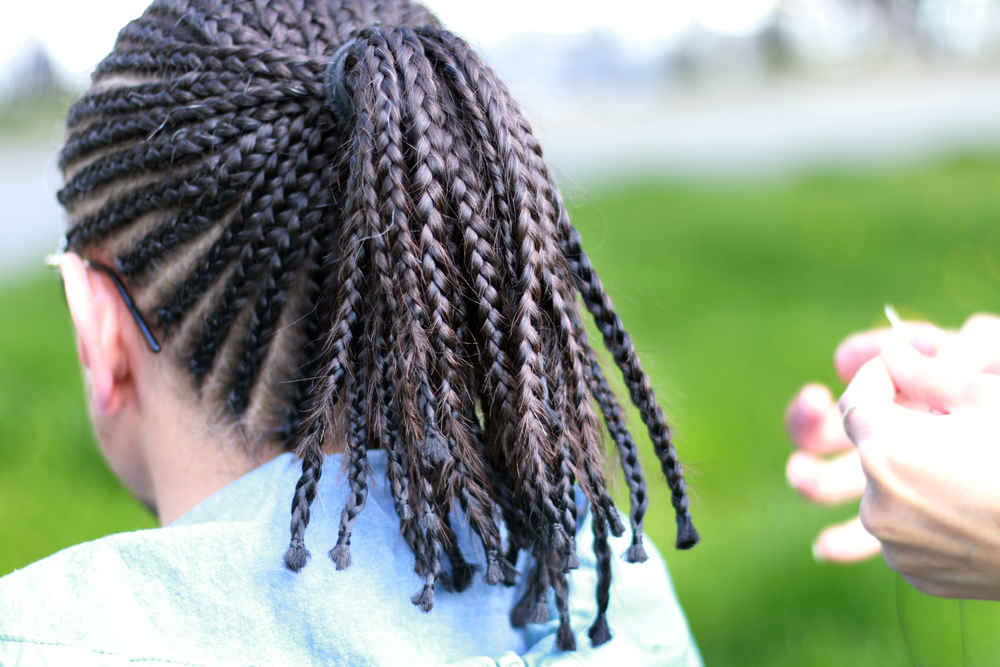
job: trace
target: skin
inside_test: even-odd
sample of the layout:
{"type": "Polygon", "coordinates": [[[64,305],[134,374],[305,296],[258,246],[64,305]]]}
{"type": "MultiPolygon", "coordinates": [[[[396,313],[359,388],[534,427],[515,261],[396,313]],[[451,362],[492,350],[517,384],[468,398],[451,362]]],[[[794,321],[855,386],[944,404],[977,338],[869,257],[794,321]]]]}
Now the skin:
{"type": "Polygon", "coordinates": [[[98,444],[109,466],[136,497],[154,511],[163,525],[170,524],[209,496],[278,454],[275,448],[251,456],[241,442],[218,427],[197,400],[197,393],[176,366],[167,349],[158,355],[152,353],[112,281],[100,271],[87,268],[79,256],[68,252],[59,260],[71,315],[76,329],[77,344],[91,419],[98,444]]]}
{"type": "Polygon", "coordinates": [[[850,563],[881,552],[887,564],[923,592],[944,597],[1000,599],[1000,495],[996,481],[1000,453],[1000,318],[980,315],[969,319],[959,332],[948,332],[924,323],[908,323],[901,331],[879,330],[851,336],[838,348],[834,361],[839,375],[851,384],[836,405],[826,387],[807,384],[792,401],[786,414],[786,427],[797,449],[786,466],[789,483],[805,497],[818,503],[838,503],[861,496],[860,518],[823,530],[813,548],[818,559],[850,563]],[[842,414],[852,407],[846,421],[842,414]]]}

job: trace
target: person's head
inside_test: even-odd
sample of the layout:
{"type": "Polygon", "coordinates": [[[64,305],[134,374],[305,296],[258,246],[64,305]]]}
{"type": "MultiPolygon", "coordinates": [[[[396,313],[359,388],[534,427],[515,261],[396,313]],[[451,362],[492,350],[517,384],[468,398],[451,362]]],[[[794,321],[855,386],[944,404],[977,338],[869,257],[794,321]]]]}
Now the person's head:
{"type": "MultiPolygon", "coordinates": [[[[623,531],[606,488],[602,437],[594,403],[617,445],[631,498],[632,561],[645,560],[640,534],[648,500],[636,446],[596,358],[577,307],[582,295],[647,426],[672,491],[681,549],[698,541],[669,431],[627,335],[586,255],[528,124],[503,84],[464,41],[443,30],[429,12],[412,2],[365,0],[158,0],[120,33],[114,50],[96,69],[91,90],[71,108],[61,163],[66,183],[58,195],[68,214],[67,248],[84,259],[111,266],[136,304],[163,351],[150,378],[173,376],[184,407],[250,451],[288,448],[302,457],[303,472],[292,503],[291,543],[284,563],[297,572],[308,560],[303,537],[326,451],[343,450],[351,491],[331,555],[339,570],[350,565],[350,532],[367,499],[367,450],[382,449],[401,527],[425,584],[413,603],[430,610],[436,580],[461,591],[474,574],[455,543],[448,513],[462,511],[485,549],[487,583],[512,582],[512,563],[521,548],[536,556],[525,601],[514,610],[515,623],[539,619],[553,587],[562,620],[558,642],[571,648],[565,571],[576,565],[574,483],[586,493],[595,520],[599,613],[590,637],[605,642],[610,562],[606,535],[623,531]],[[442,575],[441,553],[452,561],[452,577],[442,575]],[[509,545],[501,544],[500,522],[507,526],[509,545]]],[[[114,279],[99,271],[89,278],[115,299],[114,279]]],[[[135,326],[130,343],[149,361],[142,332],[135,326]]],[[[128,328],[128,307],[119,305],[117,312],[128,328]]]]}

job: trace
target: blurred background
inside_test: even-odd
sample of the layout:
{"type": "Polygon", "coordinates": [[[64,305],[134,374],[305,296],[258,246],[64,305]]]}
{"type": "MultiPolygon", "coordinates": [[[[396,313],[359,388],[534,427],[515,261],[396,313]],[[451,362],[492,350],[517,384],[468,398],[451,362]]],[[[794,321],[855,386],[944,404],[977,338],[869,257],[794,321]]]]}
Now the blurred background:
{"type": "MultiPolygon", "coordinates": [[[[438,0],[427,3],[450,28],[475,41],[521,99],[563,184],[577,226],[636,343],[677,433],[703,543],[689,553],[671,551],[673,524],[667,492],[655,483],[647,530],[667,556],[680,597],[708,666],[961,664],[963,635],[957,602],[896,604],[910,595],[880,559],[847,568],[814,562],[809,545],[823,524],[848,518],[858,507],[819,508],[798,499],[783,480],[788,447],[781,423],[785,404],[802,383],[816,379],[841,390],[830,365],[834,346],[853,330],[883,325],[882,304],[891,301],[905,317],[925,317],[955,327],[974,310],[1000,310],[1000,2],[992,0],[621,0],[609,5],[586,0],[508,0],[496,3],[438,0]]],[[[89,70],[110,50],[117,30],[143,10],[144,0],[40,0],[8,6],[0,30],[0,512],[0,575],[78,542],[156,524],[105,469],[89,432],[67,312],[56,276],[42,269],[42,256],[55,247],[63,224],[53,195],[60,182],[55,165],[65,108],[86,84],[89,70]]],[[[657,469],[645,440],[646,470],[657,469]]]]}

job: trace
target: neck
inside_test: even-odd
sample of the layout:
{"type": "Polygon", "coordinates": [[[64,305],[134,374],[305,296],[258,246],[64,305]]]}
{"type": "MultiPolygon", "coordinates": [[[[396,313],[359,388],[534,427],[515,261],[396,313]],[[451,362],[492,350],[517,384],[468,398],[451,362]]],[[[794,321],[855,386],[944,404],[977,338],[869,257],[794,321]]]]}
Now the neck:
{"type": "Polygon", "coordinates": [[[210,496],[278,454],[278,448],[266,448],[253,456],[240,438],[230,436],[236,429],[222,429],[215,425],[202,405],[192,398],[194,394],[189,391],[179,391],[172,386],[174,378],[159,377],[150,382],[141,382],[138,386],[147,388],[147,393],[139,396],[139,404],[147,409],[137,423],[140,439],[137,444],[148,479],[148,491],[144,494],[133,487],[134,493],[154,508],[162,525],[169,525],[210,496]]]}
{"type": "Polygon", "coordinates": [[[149,470],[153,504],[162,525],[169,525],[207,498],[255,468],[264,461],[252,460],[240,443],[209,437],[202,431],[176,420],[168,420],[148,436],[145,454],[149,470]]]}

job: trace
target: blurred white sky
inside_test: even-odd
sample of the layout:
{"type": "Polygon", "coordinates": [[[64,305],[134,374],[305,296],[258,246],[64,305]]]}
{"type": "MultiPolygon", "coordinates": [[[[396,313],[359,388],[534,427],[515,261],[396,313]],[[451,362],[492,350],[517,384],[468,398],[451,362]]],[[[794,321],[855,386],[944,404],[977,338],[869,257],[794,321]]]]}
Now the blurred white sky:
{"type": "MultiPolygon", "coordinates": [[[[729,34],[751,33],[775,7],[776,0],[619,0],[611,5],[603,0],[497,0],[490,2],[475,0],[427,0],[424,4],[437,13],[449,28],[466,37],[488,45],[520,32],[573,33],[606,26],[637,42],[653,42],[677,33],[694,21],[711,30],[729,34]]],[[[86,75],[111,49],[118,30],[142,13],[149,0],[1,0],[3,19],[0,23],[0,68],[16,55],[25,42],[34,37],[41,40],[62,69],[76,79],[86,75]]]]}

